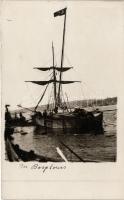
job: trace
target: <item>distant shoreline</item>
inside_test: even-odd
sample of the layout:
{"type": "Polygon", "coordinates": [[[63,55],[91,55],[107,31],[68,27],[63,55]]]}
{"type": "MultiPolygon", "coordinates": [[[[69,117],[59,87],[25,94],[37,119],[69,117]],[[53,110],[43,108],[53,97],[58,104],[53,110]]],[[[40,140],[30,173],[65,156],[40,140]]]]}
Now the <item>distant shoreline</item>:
{"type": "MultiPolygon", "coordinates": [[[[82,100],[78,100],[66,102],[67,105],[69,109],[72,109],[76,107],[86,108],[91,107],[102,107],[106,106],[104,107],[108,106],[117,105],[117,97],[109,97],[111,98],[99,99],[92,99],[82,100]]],[[[14,112],[18,112],[16,113],[23,112],[27,112],[27,109],[23,108],[19,109],[16,109],[9,111],[13,113],[14,112]]],[[[42,105],[36,110],[41,111],[42,111],[46,109],[47,105],[42,105]]],[[[29,109],[34,110],[34,107],[28,107],[29,109]]],[[[52,106],[51,103],[49,107],[52,106]]]]}

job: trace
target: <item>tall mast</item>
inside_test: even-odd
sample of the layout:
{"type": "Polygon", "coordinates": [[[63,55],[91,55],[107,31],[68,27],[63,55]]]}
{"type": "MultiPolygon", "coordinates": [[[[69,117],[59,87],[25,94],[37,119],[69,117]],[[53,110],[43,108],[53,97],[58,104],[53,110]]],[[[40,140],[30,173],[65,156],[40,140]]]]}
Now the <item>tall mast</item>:
{"type": "Polygon", "coordinates": [[[56,108],[56,73],[54,63],[54,52],[53,41],[52,43],[52,47],[53,61],[53,78],[54,82],[53,80],[54,90],[54,96],[55,106],[56,108]]]}
{"type": "MultiPolygon", "coordinates": [[[[66,22],[66,12],[67,8],[65,8],[65,13],[64,17],[65,15],[64,20],[63,34],[62,48],[61,59],[61,70],[63,67],[64,53],[64,48],[65,40],[65,36],[66,22]]],[[[58,93],[58,102],[60,105],[60,93],[61,87],[62,73],[62,69],[60,72],[60,76],[59,80],[60,80],[59,84],[58,93]]]]}
{"type": "MultiPolygon", "coordinates": [[[[36,110],[39,104],[43,98],[47,89],[48,85],[52,83],[53,83],[54,87],[54,94],[55,108],[58,109],[58,106],[60,106],[60,91],[62,87],[60,86],[63,84],[68,84],[76,82],[81,82],[79,81],[63,81],[62,78],[62,73],[70,69],[72,67],[63,67],[64,53],[65,36],[66,20],[66,12],[67,8],[63,8],[65,9],[62,9],[56,12],[54,12],[54,17],[65,15],[64,19],[63,36],[62,46],[61,61],[61,67],[56,67],[54,61],[54,51],[53,42],[52,45],[53,63],[53,66],[49,67],[36,67],[34,68],[42,71],[54,70],[53,71],[53,76],[50,80],[42,81],[43,80],[39,81],[24,81],[26,82],[30,82],[38,85],[45,86],[46,84],[46,87],[38,103],[35,108],[35,110],[36,110]],[[56,71],[60,72],[60,75],[59,80],[56,79],[56,71]],[[59,84],[59,88],[55,86],[58,86],[55,84],[59,84]]],[[[57,110],[55,111],[57,112],[57,110]]]]}

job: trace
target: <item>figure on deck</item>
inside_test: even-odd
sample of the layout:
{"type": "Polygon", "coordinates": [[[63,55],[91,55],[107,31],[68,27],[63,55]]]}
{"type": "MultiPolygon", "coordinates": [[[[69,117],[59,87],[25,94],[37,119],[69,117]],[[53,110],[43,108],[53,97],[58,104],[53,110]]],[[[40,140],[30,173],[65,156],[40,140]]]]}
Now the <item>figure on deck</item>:
{"type": "Polygon", "coordinates": [[[11,105],[5,105],[6,110],[5,113],[5,118],[6,124],[11,122],[12,118],[10,113],[8,109],[8,107],[11,105]]]}
{"type": "Polygon", "coordinates": [[[49,115],[51,118],[53,116],[53,112],[54,111],[50,110],[49,115]]]}
{"type": "Polygon", "coordinates": [[[18,119],[17,114],[16,112],[15,115],[15,119],[18,119]]]}
{"type": "Polygon", "coordinates": [[[46,120],[47,116],[47,112],[48,111],[44,110],[43,115],[43,116],[46,120]]]}
{"type": "Polygon", "coordinates": [[[58,113],[58,109],[57,105],[54,109],[54,112],[57,113],[58,113]]]}
{"type": "Polygon", "coordinates": [[[47,117],[47,111],[45,109],[43,113],[44,123],[44,127],[47,128],[46,124],[47,122],[46,123],[47,117]]]}
{"type": "Polygon", "coordinates": [[[22,114],[20,111],[20,120],[21,122],[25,122],[26,120],[26,119],[22,114]]]}

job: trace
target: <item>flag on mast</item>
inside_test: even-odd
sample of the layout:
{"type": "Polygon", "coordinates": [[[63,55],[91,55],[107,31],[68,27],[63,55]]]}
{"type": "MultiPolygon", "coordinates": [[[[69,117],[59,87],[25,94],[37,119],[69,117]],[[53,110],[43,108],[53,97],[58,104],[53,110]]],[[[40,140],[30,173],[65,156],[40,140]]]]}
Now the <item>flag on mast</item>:
{"type": "Polygon", "coordinates": [[[65,15],[66,11],[67,8],[63,8],[65,9],[62,9],[54,13],[54,17],[58,16],[65,15]]]}

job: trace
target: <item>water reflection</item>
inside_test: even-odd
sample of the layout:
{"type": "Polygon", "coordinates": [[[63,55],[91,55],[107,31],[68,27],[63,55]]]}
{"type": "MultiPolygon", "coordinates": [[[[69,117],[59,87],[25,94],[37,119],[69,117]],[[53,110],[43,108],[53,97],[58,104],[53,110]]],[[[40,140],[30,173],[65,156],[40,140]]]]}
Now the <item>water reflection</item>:
{"type": "Polygon", "coordinates": [[[65,147],[63,146],[61,142],[65,144],[83,159],[95,160],[102,161],[113,161],[115,160],[116,150],[116,139],[115,132],[111,132],[113,133],[108,135],[108,131],[107,134],[97,134],[93,133],[83,134],[77,134],[79,133],[74,134],[67,132],[68,133],[64,134],[61,132],[45,132],[45,130],[41,128],[31,127],[24,127],[22,128],[17,128],[15,133],[14,136],[14,143],[19,144],[21,148],[28,151],[33,150],[38,154],[41,155],[54,158],[61,159],[56,150],[56,147],[59,147],[69,161],[79,161],[79,159],[65,147]],[[26,133],[28,134],[22,134],[22,132],[26,133]]]}

